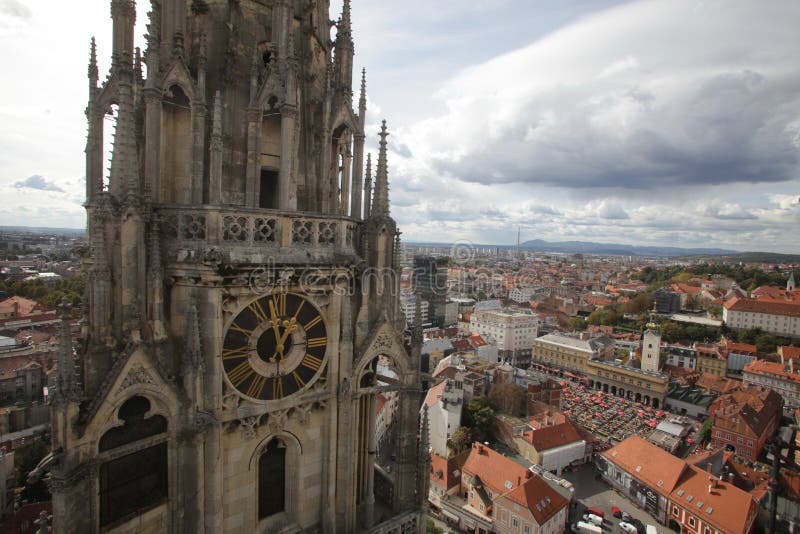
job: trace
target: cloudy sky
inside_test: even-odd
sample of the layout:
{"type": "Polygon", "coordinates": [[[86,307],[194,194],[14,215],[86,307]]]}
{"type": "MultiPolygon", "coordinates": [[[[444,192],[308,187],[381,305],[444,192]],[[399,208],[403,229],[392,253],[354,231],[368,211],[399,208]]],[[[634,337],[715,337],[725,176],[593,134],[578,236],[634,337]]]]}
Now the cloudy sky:
{"type": "MultiPolygon", "coordinates": [[[[654,245],[699,246],[800,253],[800,31],[800,2],[793,0],[635,0],[404,0],[400,5],[380,0],[352,0],[357,67],[366,67],[369,97],[368,134],[377,133],[381,118],[389,123],[392,212],[408,240],[466,240],[510,245],[520,229],[523,239],[580,240],[654,245]]],[[[81,0],[81,12],[62,0],[0,0],[0,66],[7,79],[0,87],[0,224],[82,227],[84,117],[89,36],[97,35],[103,69],[107,66],[110,32],[107,0],[81,0]]],[[[143,32],[147,2],[139,0],[139,29],[143,32]]],[[[337,18],[342,0],[332,1],[332,17],[337,18]]]]}

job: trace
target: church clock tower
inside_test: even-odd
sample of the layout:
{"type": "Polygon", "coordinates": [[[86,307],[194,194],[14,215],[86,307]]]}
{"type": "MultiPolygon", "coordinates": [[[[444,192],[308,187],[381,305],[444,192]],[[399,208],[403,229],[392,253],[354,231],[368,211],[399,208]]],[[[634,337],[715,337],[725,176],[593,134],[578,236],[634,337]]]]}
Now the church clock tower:
{"type": "Polygon", "coordinates": [[[404,320],[399,308],[399,233],[389,213],[386,122],[381,129],[375,176],[364,170],[366,83],[362,74],[359,102],[353,103],[353,47],[349,0],[345,0],[339,22],[330,22],[328,0],[151,0],[145,54],[134,48],[135,1],[111,0],[113,44],[110,72],[100,83],[94,41],[91,48],[86,159],[87,244],[80,253],[87,278],[82,336],[75,348],[63,339],[52,409],[54,462],[50,475],[56,532],[340,532],[423,532],[420,508],[425,500],[427,437],[419,432],[420,373],[402,339],[404,320]],[[399,392],[395,461],[390,473],[375,467],[375,398],[386,390],[399,392]],[[103,160],[110,127],[114,129],[110,163],[103,160]],[[380,375],[389,363],[397,376],[380,375]],[[330,25],[336,24],[336,40],[330,41],[330,25]]]}

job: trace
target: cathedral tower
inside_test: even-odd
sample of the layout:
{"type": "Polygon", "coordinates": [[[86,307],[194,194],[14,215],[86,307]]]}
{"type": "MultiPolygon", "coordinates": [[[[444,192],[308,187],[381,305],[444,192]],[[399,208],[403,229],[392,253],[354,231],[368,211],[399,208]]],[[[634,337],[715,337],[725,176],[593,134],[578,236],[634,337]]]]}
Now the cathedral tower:
{"type": "Polygon", "coordinates": [[[399,232],[389,212],[386,122],[381,127],[373,194],[369,156],[364,178],[366,79],[362,72],[359,100],[354,110],[352,81],[354,52],[349,0],[336,23],[330,22],[328,0],[151,0],[145,53],[134,48],[135,1],[111,0],[113,43],[111,68],[101,84],[94,40],[91,44],[86,155],[88,242],[81,257],[88,280],[81,340],[74,348],[65,341],[59,354],[59,379],[53,407],[54,466],[50,474],[56,532],[386,532],[391,528],[423,532],[420,510],[427,474],[419,451],[426,449],[417,421],[420,393],[419,361],[411,359],[402,337],[403,318],[399,308],[399,232]],[[375,467],[375,398],[386,390],[399,392],[396,459],[390,473],[375,467]],[[114,129],[110,163],[103,157],[110,127],[114,129]],[[395,377],[381,376],[378,360],[393,365],[395,377]],[[332,23],[338,28],[335,42],[329,37],[332,23]]]}

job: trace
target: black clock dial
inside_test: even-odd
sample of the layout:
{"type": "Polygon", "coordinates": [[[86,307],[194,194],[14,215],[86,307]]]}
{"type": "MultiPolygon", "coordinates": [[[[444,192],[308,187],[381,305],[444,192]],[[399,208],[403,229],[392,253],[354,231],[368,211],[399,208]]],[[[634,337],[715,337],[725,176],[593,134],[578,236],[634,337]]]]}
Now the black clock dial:
{"type": "Polygon", "coordinates": [[[236,316],[228,327],[223,343],[222,362],[224,371],[231,385],[241,393],[251,398],[262,400],[275,400],[291,395],[313,381],[323,368],[327,344],[327,329],[321,313],[310,301],[295,293],[277,293],[254,301],[236,316]]]}

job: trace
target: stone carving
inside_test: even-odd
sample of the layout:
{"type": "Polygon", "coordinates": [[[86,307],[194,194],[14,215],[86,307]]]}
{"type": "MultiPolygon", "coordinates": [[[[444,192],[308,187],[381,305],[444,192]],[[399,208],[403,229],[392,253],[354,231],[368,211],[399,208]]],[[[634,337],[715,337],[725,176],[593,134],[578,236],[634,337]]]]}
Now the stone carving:
{"type": "Polygon", "coordinates": [[[392,339],[390,335],[386,333],[380,333],[376,338],[373,344],[373,348],[377,350],[391,349],[393,344],[392,339]]]}
{"type": "Polygon", "coordinates": [[[209,248],[202,251],[201,261],[206,264],[213,265],[217,265],[221,264],[224,260],[224,254],[216,248],[209,248]]]}
{"type": "Polygon", "coordinates": [[[206,411],[197,411],[194,416],[194,426],[195,430],[201,432],[219,423],[216,418],[213,413],[206,411]]]}
{"type": "Polygon", "coordinates": [[[344,396],[350,393],[350,383],[347,377],[344,377],[341,381],[339,385],[338,392],[339,396],[344,396]]]}
{"type": "Polygon", "coordinates": [[[237,393],[228,390],[227,385],[225,388],[226,392],[223,396],[222,403],[224,409],[229,410],[234,410],[238,408],[240,404],[241,399],[237,393]]]}
{"type": "Polygon", "coordinates": [[[239,424],[242,431],[243,438],[247,440],[253,439],[256,435],[256,430],[259,425],[262,416],[250,416],[239,420],[239,424]]]}
{"type": "Polygon", "coordinates": [[[149,371],[140,365],[138,365],[131,368],[121,384],[120,388],[125,389],[137,384],[146,384],[151,385],[155,383],[155,381],[149,371]]]}
{"type": "Polygon", "coordinates": [[[267,424],[268,428],[271,433],[277,433],[284,429],[288,421],[288,410],[278,410],[269,414],[267,424]]]}
{"type": "Polygon", "coordinates": [[[308,423],[310,414],[313,410],[314,404],[310,403],[305,405],[299,405],[295,407],[292,412],[292,415],[296,417],[299,424],[301,425],[305,425],[308,423]]]}

